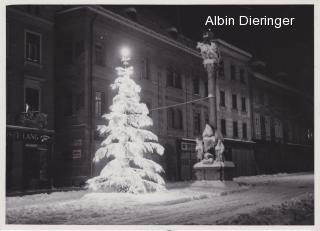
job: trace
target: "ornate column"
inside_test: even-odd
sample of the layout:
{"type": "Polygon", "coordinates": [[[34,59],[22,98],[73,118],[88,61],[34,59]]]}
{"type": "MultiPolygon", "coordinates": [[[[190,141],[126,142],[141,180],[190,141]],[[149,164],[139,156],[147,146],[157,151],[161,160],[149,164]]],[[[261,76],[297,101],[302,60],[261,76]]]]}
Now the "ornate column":
{"type": "Polygon", "coordinates": [[[201,55],[203,59],[203,64],[207,72],[208,80],[208,86],[209,108],[209,121],[210,125],[215,129],[213,130],[217,130],[217,126],[216,91],[216,76],[217,66],[219,65],[220,57],[220,53],[217,45],[213,40],[213,32],[209,31],[208,31],[203,34],[203,42],[198,42],[197,46],[200,50],[201,55]]]}
{"type": "Polygon", "coordinates": [[[220,59],[220,53],[217,45],[213,39],[213,34],[210,30],[203,34],[203,42],[198,42],[197,46],[200,50],[201,55],[203,59],[203,64],[207,72],[208,80],[209,113],[209,120],[210,126],[206,125],[205,129],[202,135],[202,139],[196,139],[196,145],[197,159],[200,161],[194,165],[194,169],[197,181],[198,180],[231,181],[234,175],[234,170],[235,164],[231,161],[226,161],[223,154],[225,149],[223,142],[223,137],[221,133],[217,128],[217,116],[216,93],[216,74],[220,59]]]}

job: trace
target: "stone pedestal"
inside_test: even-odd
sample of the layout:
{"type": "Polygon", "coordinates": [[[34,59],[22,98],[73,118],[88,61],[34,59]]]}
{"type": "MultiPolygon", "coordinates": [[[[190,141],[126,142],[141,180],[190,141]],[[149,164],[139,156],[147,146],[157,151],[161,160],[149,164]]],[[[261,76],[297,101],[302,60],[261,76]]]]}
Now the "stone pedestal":
{"type": "Polygon", "coordinates": [[[230,181],[233,179],[234,175],[234,170],[235,166],[233,162],[229,161],[223,161],[225,162],[219,161],[214,161],[214,162],[210,164],[208,163],[204,163],[200,162],[195,164],[193,168],[195,172],[196,180],[203,180],[222,181],[230,181]]]}

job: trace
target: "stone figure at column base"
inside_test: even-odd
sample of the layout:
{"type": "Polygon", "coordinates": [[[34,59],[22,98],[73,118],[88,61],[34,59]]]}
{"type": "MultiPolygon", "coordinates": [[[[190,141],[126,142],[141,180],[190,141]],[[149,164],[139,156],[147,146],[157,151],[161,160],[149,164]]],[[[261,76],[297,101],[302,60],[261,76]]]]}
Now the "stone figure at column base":
{"type": "Polygon", "coordinates": [[[202,135],[204,139],[197,138],[196,143],[197,160],[200,161],[193,166],[197,180],[211,180],[230,181],[234,176],[234,170],[235,164],[231,161],[225,161],[224,152],[225,148],[223,144],[223,139],[222,135],[218,131],[214,132],[212,128],[209,124],[207,124],[202,135]]]}

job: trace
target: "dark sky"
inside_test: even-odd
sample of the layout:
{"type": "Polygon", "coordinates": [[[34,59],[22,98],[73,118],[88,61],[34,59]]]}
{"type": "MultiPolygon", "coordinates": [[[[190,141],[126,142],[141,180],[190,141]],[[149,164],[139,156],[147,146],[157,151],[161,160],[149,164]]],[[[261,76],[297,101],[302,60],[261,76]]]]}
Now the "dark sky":
{"type": "Polygon", "coordinates": [[[225,16],[238,18],[239,15],[258,17],[295,17],[294,25],[289,27],[284,27],[277,29],[273,27],[245,26],[234,26],[230,27],[224,26],[210,26],[217,37],[237,46],[252,53],[256,59],[264,60],[267,64],[267,70],[270,75],[280,71],[284,71],[288,73],[288,82],[298,87],[306,89],[313,89],[314,26],[314,14],[313,5],[207,5],[203,6],[199,5],[172,5],[168,6],[160,5],[155,6],[144,6],[156,14],[164,17],[177,27],[179,31],[188,37],[196,41],[201,40],[202,31],[206,29],[204,24],[208,15],[212,16],[225,16]]]}

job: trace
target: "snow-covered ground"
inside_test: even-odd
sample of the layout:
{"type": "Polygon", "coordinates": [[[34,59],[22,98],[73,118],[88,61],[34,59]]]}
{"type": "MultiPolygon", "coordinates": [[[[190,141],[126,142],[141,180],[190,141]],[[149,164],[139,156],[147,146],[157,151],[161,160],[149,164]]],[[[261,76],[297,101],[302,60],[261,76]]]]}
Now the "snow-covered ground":
{"type": "Polygon", "coordinates": [[[6,216],[8,224],[62,224],[133,225],[160,224],[158,225],[218,224],[313,224],[313,186],[314,178],[312,173],[302,173],[298,174],[282,174],[235,178],[235,183],[224,184],[215,182],[182,182],[168,185],[168,192],[138,195],[109,193],[96,193],[85,191],[56,192],[51,194],[41,194],[6,198],[6,216]]]}

